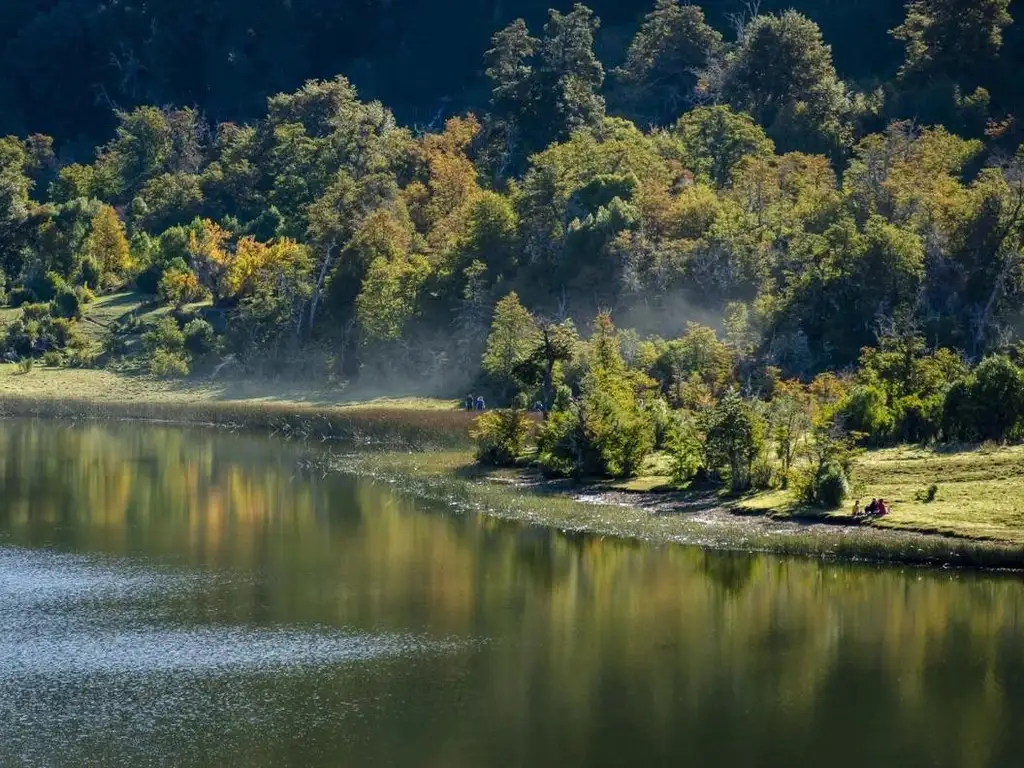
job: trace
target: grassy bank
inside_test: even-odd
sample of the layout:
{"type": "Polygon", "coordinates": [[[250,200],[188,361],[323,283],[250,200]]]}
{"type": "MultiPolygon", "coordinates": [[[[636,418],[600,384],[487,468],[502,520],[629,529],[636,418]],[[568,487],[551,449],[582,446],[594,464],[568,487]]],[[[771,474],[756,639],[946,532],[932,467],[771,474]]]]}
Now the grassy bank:
{"type": "Polygon", "coordinates": [[[463,509],[525,523],[600,536],[624,537],[657,543],[676,543],[716,549],[764,552],[805,557],[936,566],[1024,569],[1024,549],[1010,542],[959,538],[866,526],[844,526],[739,513],[723,506],[714,494],[687,492],[652,494],[625,494],[602,487],[579,488],[567,483],[551,483],[519,471],[485,471],[473,465],[465,452],[354,454],[329,459],[334,468],[375,478],[417,495],[443,501],[463,509]]]}
{"type": "Polygon", "coordinates": [[[884,498],[891,512],[884,518],[865,520],[852,517],[853,498],[848,509],[828,514],[800,506],[792,496],[784,492],[763,494],[744,500],[736,505],[740,512],[769,514],[781,519],[819,520],[824,523],[868,526],[882,530],[924,533],[1024,548],[1024,446],[963,449],[926,449],[910,447],[872,451],[859,458],[855,466],[855,495],[864,507],[871,498],[884,498]],[[929,490],[933,485],[934,496],[930,497],[929,490]]]}

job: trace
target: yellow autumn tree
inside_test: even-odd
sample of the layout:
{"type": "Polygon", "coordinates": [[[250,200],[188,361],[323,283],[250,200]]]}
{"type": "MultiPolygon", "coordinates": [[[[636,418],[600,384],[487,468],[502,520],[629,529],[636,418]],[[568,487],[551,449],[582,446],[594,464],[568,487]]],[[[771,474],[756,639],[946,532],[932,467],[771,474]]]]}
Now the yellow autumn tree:
{"type": "Polygon", "coordinates": [[[228,298],[239,298],[254,294],[259,286],[279,282],[281,276],[307,271],[309,267],[309,255],[307,250],[297,242],[286,238],[269,244],[260,242],[250,235],[239,240],[234,254],[226,268],[222,281],[223,297],[228,298]]]}
{"type": "Polygon", "coordinates": [[[127,275],[132,265],[130,249],[124,226],[113,207],[104,204],[93,218],[87,242],[87,253],[100,267],[103,273],[120,277],[127,275]]]}
{"type": "Polygon", "coordinates": [[[224,294],[223,280],[230,263],[230,255],[225,246],[230,234],[213,221],[203,219],[196,224],[189,236],[189,252],[193,268],[201,284],[210,291],[215,304],[224,294]]]}

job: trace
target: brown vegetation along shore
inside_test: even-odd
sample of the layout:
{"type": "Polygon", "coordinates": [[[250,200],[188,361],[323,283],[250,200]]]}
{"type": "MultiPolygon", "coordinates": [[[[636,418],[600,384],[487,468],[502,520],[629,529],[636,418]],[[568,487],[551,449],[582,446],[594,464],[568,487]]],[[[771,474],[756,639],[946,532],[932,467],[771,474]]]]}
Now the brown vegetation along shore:
{"type": "Polygon", "coordinates": [[[162,402],[122,401],[0,395],[0,416],[69,419],[95,418],[152,421],[258,430],[293,438],[315,441],[339,440],[361,444],[423,450],[465,446],[472,414],[454,411],[393,407],[338,407],[238,401],[232,402],[201,401],[189,402],[171,400],[162,402]]]}

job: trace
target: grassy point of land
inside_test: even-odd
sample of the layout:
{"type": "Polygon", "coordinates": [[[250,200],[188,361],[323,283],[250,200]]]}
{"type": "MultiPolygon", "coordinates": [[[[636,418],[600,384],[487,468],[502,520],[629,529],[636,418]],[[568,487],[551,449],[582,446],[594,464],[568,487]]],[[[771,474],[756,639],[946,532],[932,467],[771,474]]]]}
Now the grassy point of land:
{"type": "Polygon", "coordinates": [[[714,549],[767,552],[832,559],[992,568],[1024,568],[1024,550],[1005,541],[981,541],[870,527],[828,525],[803,519],[783,520],[765,515],[746,514],[724,507],[715,492],[695,490],[648,494],[614,490],[612,484],[576,485],[568,481],[546,481],[531,470],[489,470],[472,463],[471,455],[461,450],[432,453],[358,453],[330,459],[335,469],[377,479],[426,498],[441,500],[454,507],[529,524],[601,536],[622,537],[657,543],[676,543],[714,549]]]}

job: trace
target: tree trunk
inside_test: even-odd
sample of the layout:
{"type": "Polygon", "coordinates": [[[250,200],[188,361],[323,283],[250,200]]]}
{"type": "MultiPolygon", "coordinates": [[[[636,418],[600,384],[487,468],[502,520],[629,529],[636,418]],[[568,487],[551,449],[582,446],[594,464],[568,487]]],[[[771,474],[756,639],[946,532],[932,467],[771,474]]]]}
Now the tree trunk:
{"type": "Polygon", "coordinates": [[[316,315],[321,297],[323,286],[333,260],[332,254],[336,247],[336,240],[332,239],[331,244],[327,247],[324,260],[315,286],[310,301],[309,318],[308,320],[307,333],[311,334],[314,326],[316,315]]]}

